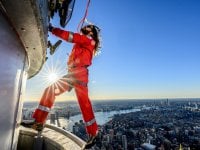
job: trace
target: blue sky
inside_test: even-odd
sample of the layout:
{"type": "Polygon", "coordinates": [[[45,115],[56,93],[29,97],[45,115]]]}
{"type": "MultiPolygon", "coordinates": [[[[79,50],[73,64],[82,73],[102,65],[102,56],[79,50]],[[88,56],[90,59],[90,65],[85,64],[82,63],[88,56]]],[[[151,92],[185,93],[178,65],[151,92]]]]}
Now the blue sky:
{"type": "MultiPolygon", "coordinates": [[[[91,99],[122,99],[165,98],[192,98],[200,97],[200,61],[199,57],[200,53],[200,0],[128,0],[124,1],[118,0],[103,0],[99,1],[95,0],[91,0],[87,19],[101,28],[102,44],[101,55],[93,59],[93,65],[89,68],[90,72],[90,78],[89,89],[91,99]]],[[[60,76],[66,73],[66,67],[67,55],[71,50],[72,44],[63,41],[55,55],[50,56],[40,73],[27,81],[26,97],[25,100],[39,100],[46,85],[43,75],[45,75],[47,66],[58,66],[61,71],[60,76]]],[[[73,15],[69,23],[64,29],[77,32],[77,27],[84,14],[87,0],[77,0],[75,4],[73,15]]],[[[57,99],[58,101],[63,100],[76,100],[74,92],[61,95],[57,99]]],[[[53,25],[59,27],[57,16],[52,21],[53,25]]],[[[57,39],[49,33],[49,39],[54,43],[57,39]]]]}

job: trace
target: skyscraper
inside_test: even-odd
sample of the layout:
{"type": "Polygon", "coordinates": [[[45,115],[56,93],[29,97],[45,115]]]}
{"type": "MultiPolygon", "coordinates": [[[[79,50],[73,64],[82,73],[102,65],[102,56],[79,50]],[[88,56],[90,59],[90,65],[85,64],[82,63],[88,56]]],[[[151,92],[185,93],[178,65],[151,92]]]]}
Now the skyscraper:
{"type": "Polygon", "coordinates": [[[127,139],[126,135],[122,135],[122,140],[123,150],[127,150],[127,139]]]}

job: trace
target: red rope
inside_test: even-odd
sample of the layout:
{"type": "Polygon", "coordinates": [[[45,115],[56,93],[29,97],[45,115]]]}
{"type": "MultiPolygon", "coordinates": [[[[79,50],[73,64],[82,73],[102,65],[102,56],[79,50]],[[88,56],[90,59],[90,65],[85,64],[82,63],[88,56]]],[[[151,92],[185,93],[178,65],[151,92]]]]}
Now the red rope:
{"type": "Polygon", "coordinates": [[[88,14],[88,10],[90,2],[90,0],[88,0],[85,12],[84,16],[81,20],[78,25],[77,29],[78,33],[81,27],[82,28],[85,20],[88,14]]]}

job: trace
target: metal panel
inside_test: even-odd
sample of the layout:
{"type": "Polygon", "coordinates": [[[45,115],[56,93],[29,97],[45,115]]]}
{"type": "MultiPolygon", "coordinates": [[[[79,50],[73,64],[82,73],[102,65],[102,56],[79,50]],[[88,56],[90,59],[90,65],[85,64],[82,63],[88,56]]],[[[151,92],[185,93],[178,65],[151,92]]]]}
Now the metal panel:
{"type": "Polygon", "coordinates": [[[24,75],[24,70],[26,62],[26,55],[25,50],[20,42],[18,37],[11,26],[7,23],[7,21],[4,17],[0,11],[0,47],[0,136],[0,149],[4,150],[8,150],[15,149],[16,147],[17,137],[18,139],[17,134],[14,136],[16,132],[18,127],[17,122],[17,118],[21,118],[20,113],[17,117],[18,111],[22,111],[19,108],[21,104],[20,98],[21,100],[23,82],[26,81],[26,75],[24,75]]]}
{"type": "Polygon", "coordinates": [[[28,78],[30,78],[37,74],[40,70],[45,62],[47,45],[47,40],[48,12],[47,0],[0,0],[5,10],[5,14],[6,14],[12,26],[17,32],[21,41],[22,41],[23,45],[27,52],[29,63],[28,78]]]}
{"type": "Polygon", "coordinates": [[[14,121],[15,123],[13,127],[14,131],[13,129],[12,148],[13,150],[17,149],[17,146],[19,134],[19,127],[21,122],[22,116],[23,101],[25,96],[25,92],[27,77],[27,73],[25,70],[21,75],[19,79],[19,86],[16,87],[16,92],[18,97],[17,98],[14,117],[14,121]]]}

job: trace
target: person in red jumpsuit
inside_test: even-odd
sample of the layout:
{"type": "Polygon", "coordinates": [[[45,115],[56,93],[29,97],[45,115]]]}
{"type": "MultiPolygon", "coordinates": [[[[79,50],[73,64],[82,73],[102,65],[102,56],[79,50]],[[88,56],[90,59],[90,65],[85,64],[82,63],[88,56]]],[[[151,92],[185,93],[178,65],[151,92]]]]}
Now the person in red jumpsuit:
{"type": "Polygon", "coordinates": [[[75,33],[68,31],[63,30],[54,27],[50,25],[48,30],[54,35],[66,41],[74,44],[70,55],[67,63],[68,69],[68,74],[64,76],[56,82],[45,89],[40,101],[39,105],[33,114],[33,118],[35,119],[35,124],[32,126],[37,130],[41,130],[41,126],[45,124],[46,119],[54,103],[55,97],[67,91],[69,92],[73,88],[74,88],[79,104],[85,124],[87,133],[88,133],[89,137],[87,144],[86,143],[85,148],[91,148],[95,143],[98,132],[98,126],[93,111],[91,102],[88,95],[88,67],[92,64],[92,60],[94,55],[97,51],[99,47],[99,31],[100,31],[98,27],[94,25],[87,25],[82,28],[80,33],[75,33]]]}

